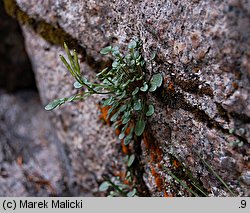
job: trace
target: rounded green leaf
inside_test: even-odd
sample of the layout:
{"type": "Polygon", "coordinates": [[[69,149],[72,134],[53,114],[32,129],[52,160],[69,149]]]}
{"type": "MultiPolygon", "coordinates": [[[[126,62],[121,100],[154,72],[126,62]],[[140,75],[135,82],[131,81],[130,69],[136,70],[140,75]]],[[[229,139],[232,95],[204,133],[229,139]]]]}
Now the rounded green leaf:
{"type": "Polygon", "coordinates": [[[136,48],[137,43],[135,42],[137,41],[131,41],[128,46],[129,49],[133,49],[136,48]]]}
{"type": "Polygon", "coordinates": [[[116,121],[120,113],[120,111],[118,111],[111,117],[110,121],[112,122],[116,121]]]}
{"type": "Polygon", "coordinates": [[[119,136],[120,141],[121,140],[125,137],[125,133],[123,131],[119,136]]]}
{"type": "Polygon", "coordinates": [[[111,95],[110,98],[107,99],[103,101],[103,106],[109,106],[113,104],[114,100],[114,99],[111,95]]]}
{"type": "Polygon", "coordinates": [[[57,99],[51,102],[47,105],[45,106],[45,110],[52,110],[64,103],[64,100],[62,99],[57,99]]]}
{"type": "Polygon", "coordinates": [[[163,79],[161,74],[160,73],[153,75],[153,76],[151,80],[152,84],[153,83],[158,87],[160,87],[162,83],[163,79]]]}
{"type": "Polygon", "coordinates": [[[148,86],[147,83],[144,82],[143,87],[140,88],[141,91],[146,92],[148,90],[148,86]]]}
{"type": "Polygon", "coordinates": [[[135,159],[135,155],[133,153],[129,158],[127,164],[128,167],[130,167],[133,163],[135,159]]]}
{"type": "Polygon", "coordinates": [[[140,99],[136,101],[134,105],[134,110],[138,111],[142,109],[142,104],[140,99]]]}
{"type": "Polygon", "coordinates": [[[154,112],[154,106],[153,105],[149,105],[148,110],[146,113],[146,116],[152,116],[154,112]]]}
{"type": "Polygon", "coordinates": [[[112,50],[112,55],[115,57],[119,56],[120,52],[119,51],[119,47],[114,47],[112,50]]]}
{"type": "Polygon", "coordinates": [[[131,192],[127,193],[127,197],[134,197],[136,193],[137,192],[135,188],[133,188],[133,190],[131,192]]]}
{"type": "Polygon", "coordinates": [[[100,51],[101,54],[105,55],[111,52],[112,50],[112,46],[108,46],[104,48],[100,51]]]}
{"type": "Polygon", "coordinates": [[[119,110],[120,112],[124,112],[126,110],[127,106],[127,104],[125,104],[121,106],[119,110]]]}
{"type": "Polygon", "coordinates": [[[108,182],[106,181],[102,183],[99,187],[99,191],[106,191],[109,187],[111,184],[108,182]]]}
{"type": "Polygon", "coordinates": [[[119,62],[115,60],[112,64],[113,69],[114,68],[116,68],[121,64],[119,62]]]}
{"type": "Polygon", "coordinates": [[[137,94],[139,90],[139,87],[136,87],[134,91],[132,93],[133,96],[137,94]]]}
{"type": "Polygon", "coordinates": [[[77,81],[75,82],[74,82],[73,86],[74,84],[74,88],[78,89],[84,86],[77,81]]]}
{"type": "Polygon", "coordinates": [[[122,121],[122,124],[127,124],[130,120],[131,119],[129,115],[128,117],[124,117],[122,121]]]}
{"type": "Polygon", "coordinates": [[[125,137],[124,142],[125,147],[126,146],[131,142],[132,136],[133,135],[129,135],[125,137]]]}
{"type": "Polygon", "coordinates": [[[135,129],[135,133],[137,136],[141,136],[144,131],[145,127],[145,121],[141,119],[139,119],[136,124],[135,129]]]}
{"type": "Polygon", "coordinates": [[[149,90],[150,92],[154,92],[157,88],[157,85],[155,83],[151,82],[151,86],[149,90]]]}

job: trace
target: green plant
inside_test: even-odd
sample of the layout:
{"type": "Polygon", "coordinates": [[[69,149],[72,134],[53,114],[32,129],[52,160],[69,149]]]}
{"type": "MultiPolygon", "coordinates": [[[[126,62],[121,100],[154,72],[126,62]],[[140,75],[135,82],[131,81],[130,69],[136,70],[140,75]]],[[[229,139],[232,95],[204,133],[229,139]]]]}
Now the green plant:
{"type": "Polygon", "coordinates": [[[109,177],[104,177],[105,181],[99,186],[99,191],[108,191],[109,190],[109,194],[108,196],[111,197],[121,197],[119,196],[126,197],[136,197],[137,190],[134,188],[131,189],[131,187],[129,185],[121,183],[120,179],[119,177],[107,178],[109,177]]]}
{"type": "MultiPolygon", "coordinates": [[[[108,114],[110,121],[114,123],[115,128],[121,128],[121,132],[118,139],[124,139],[124,144],[128,145],[133,137],[133,135],[141,136],[144,131],[146,124],[146,116],[152,116],[154,112],[154,107],[152,103],[149,104],[147,100],[147,92],[153,92],[162,85],[162,75],[158,73],[151,76],[146,76],[145,60],[143,58],[141,54],[141,42],[137,40],[134,40],[128,44],[128,50],[124,55],[120,52],[118,47],[107,46],[99,52],[104,55],[112,55],[114,59],[111,67],[106,68],[96,75],[97,79],[99,83],[92,83],[85,77],[81,75],[77,54],[74,50],[72,55],[65,43],[64,45],[69,62],[62,55],[60,57],[65,66],[76,80],[74,87],[81,90],[80,93],[68,98],[63,98],[55,100],[48,104],[45,108],[47,110],[51,110],[65,103],[77,100],[81,100],[91,95],[96,94],[105,95],[101,105],[109,107],[108,114]],[[128,128],[130,130],[128,134],[125,133],[128,128]]],[[[151,60],[156,56],[154,55],[151,60]]]]}

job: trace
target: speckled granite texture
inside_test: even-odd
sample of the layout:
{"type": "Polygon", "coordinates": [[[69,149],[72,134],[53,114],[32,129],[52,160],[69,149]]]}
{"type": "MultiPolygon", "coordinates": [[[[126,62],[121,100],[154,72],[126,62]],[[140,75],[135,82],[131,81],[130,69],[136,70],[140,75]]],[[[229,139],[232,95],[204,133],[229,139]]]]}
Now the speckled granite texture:
{"type": "MultiPolygon", "coordinates": [[[[156,61],[152,64],[148,64],[147,69],[153,73],[161,72],[164,77],[164,86],[149,98],[156,103],[156,112],[149,121],[148,130],[141,142],[142,151],[138,156],[144,171],[143,178],[151,196],[188,196],[192,195],[175,181],[166,168],[177,174],[190,186],[190,179],[195,179],[210,196],[231,196],[229,192],[204,164],[201,157],[219,174],[236,195],[249,196],[250,168],[249,160],[250,112],[249,82],[250,76],[250,0],[228,0],[220,1],[206,0],[160,1],[142,0],[92,1],[60,0],[50,1],[16,0],[20,8],[36,20],[43,20],[50,24],[61,28],[77,40],[84,49],[86,53],[81,62],[83,73],[89,76],[93,76],[97,70],[91,68],[91,63],[86,58],[92,58],[92,64],[103,60],[98,52],[103,47],[109,44],[118,44],[122,46],[128,43],[131,38],[138,37],[143,41],[143,54],[146,60],[150,57],[153,51],[157,53],[156,61]]],[[[53,125],[62,143],[67,145],[77,181],[82,187],[82,192],[97,195],[97,187],[102,175],[109,168],[118,169],[123,167],[122,155],[118,152],[120,145],[111,128],[102,124],[98,119],[99,113],[97,106],[100,97],[92,97],[84,102],[65,106],[51,113],[53,125]]],[[[44,104],[54,98],[67,96],[75,92],[72,88],[72,79],[66,72],[57,56],[62,53],[62,48],[45,41],[39,36],[39,32],[31,25],[22,27],[26,40],[26,46],[34,68],[40,94],[44,104]]]]}

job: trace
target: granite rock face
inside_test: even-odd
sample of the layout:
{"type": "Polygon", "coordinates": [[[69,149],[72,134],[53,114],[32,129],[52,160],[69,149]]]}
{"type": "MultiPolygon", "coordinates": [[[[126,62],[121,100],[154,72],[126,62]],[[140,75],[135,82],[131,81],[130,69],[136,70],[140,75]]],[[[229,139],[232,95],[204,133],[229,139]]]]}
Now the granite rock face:
{"type": "Polygon", "coordinates": [[[51,127],[48,114],[42,109],[38,94],[33,91],[20,91],[11,95],[0,89],[0,196],[57,196],[62,195],[70,196],[75,194],[74,188],[70,183],[74,181],[71,180],[70,171],[67,167],[68,162],[67,157],[64,153],[64,149],[56,137],[51,127]]]}
{"type": "MultiPolygon", "coordinates": [[[[146,184],[150,196],[191,196],[190,191],[185,190],[184,183],[197,194],[200,195],[197,185],[208,196],[231,196],[230,191],[214,176],[215,171],[236,195],[249,196],[249,181],[250,95],[250,0],[242,0],[207,1],[201,0],[185,1],[152,1],[148,0],[140,1],[111,1],[93,0],[89,1],[57,0],[34,1],[16,0],[17,6],[34,21],[44,21],[55,27],[62,29],[74,38],[86,53],[82,57],[82,73],[92,78],[98,70],[92,65],[106,62],[98,52],[108,44],[124,46],[133,38],[137,37],[143,41],[143,56],[147,61],[155,51],[157,55],[155,62],[146,66],[151,73],[163,73],[165,85],[149,98],[155,103],[156,113],[149,119],[147,131],[142,139],[136,140],[142,150],[136,154],[142,172],[137,178],[143,178],[142,184],[146,184]]],[[[102,174],[125,170],[120,142],[116,137],[112,128],[102,123],[99,118],[100,112],[97,107],[101,97],[92,97],[83,102],[66,105],[52,112],[51,115],[53,126],[62,144],[66,146],[73,167],[76,184],[81,186],[80,195],[88,193],[99,196],[98,185],[102,179],[102,174]]],[[[36,24],[22,21],[27,50],[36,74],[37,85],[44,104],[55,98],[66,97],[75,92],[72,86],[73,80],[63,67],[58,55],[63,53],[62,48],[41,38],[36,24]]]]}
{"type": "Polygon", "coordinates": [[[0,88],[4,88],[6,90],[10,92],[15,91],[19,89],[26,89],[30,88],[34,89],[36,88],[35,84],[34,75],[31,68],[31,65],[24,47],[24,40],[21,29],[17,21],[8,16],[5,11],[3,1],[0,1],[0,26],[1,30],[0,37],[1,42],[0,45],[0,88]]]}

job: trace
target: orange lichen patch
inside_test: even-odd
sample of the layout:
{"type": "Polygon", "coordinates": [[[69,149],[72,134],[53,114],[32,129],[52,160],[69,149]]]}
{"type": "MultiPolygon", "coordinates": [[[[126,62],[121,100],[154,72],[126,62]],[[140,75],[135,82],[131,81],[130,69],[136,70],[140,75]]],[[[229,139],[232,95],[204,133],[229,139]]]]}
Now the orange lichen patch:
{"type": "Polygon", "coordinates": [[[165,77],[163,81],[164,83],[165,84],[166,84],[168,80],[167,76],[166,79],[165,77]]]}
{"type": "Polygon", "coordinates": [[[238,89],[239,86],[238,85],[236,82],[233,82],[232,85],[234,89],[238,89]]]}
{"type": "Polygon", "coordinates": [[[164,188],[164,197],[173,197],[173,195],[168,193],[167,192],[164,188]]]}
{"type": "Polygon", "coordinates": [[[122,150],[124,154],[128,154],[129,153],[129,149],[127,145],[126,147],[124,144],[124,140],[123,138],[121,142],[122,148],[122,150]]]}
{"type": "Polygon", "coordinates": [[[178,160],[173,160],[173,165],[175,169],[176,167],[176,169],[181,166],[180,162],[176,161],[178,160]]]}
{"type": "Polygon", "coordinates": [[[158,174],[157,173],[154,168],[153,166],[150,167],[151,171],[151,173],[154,177],[158,174]]]}
{"type": "Polygon", "coordinates": [[[163,189],[163,179],[159,176],[155,178],[155,182],[157,186],[159,191],[162,191],[163,189]]]}
{"type": "Polygon", "coordinates": [[[168,86],[168,89],[172,91],[175,91],[175,88],[173,82],[170,82],[168,86]]]}
{"type": "Polygon", "coordinates": [[[115,129],[115,134],[118,136],[121,132],[122,131],[118,128],[115,129]]]}
{"type": "Polygon", "coordinates": [[[157,167],[161,170],[162,170],[162,166],[159,162],[157,165],[157,167]]]}
{"type": "Polygon", "coordinates": [[[164,180],[163,179],[160,175],[154,168],[152,165],[150,167],[152,176],[155,178],[155,183],[159,191],[163,191],[164,180]]]}
{"type": "Polygon", "coordinates": [[[115,176],[119,177],[121,180],[125,179],[126,173],[122,171],[116,171],[115,174],[115,176]]]}
{"type": "Polygon", "coordinates": [[[157,146],[156,152],[158,161],[161,161],[163,157],[163,155],[162,150],[158,147],[157,146]]]}
{"type": "Polygon", "coordinates": [[[100,108],[101,114],[99,117],[99,118],[104,120],[108,125],[111,125],[110,119],[108,117],[108,110],[112,107],[108,106],[100,107],[102,106],[98,107],[100,108]]]}
{"type": "Polygon", "coordinates": [[[161,149],[157,146],[154,140],[150,140],[150,138],[153,138],[149,133],[145,132],[143,136],[143,140],[147,149],[149,150],[151,159],[155,162],[158,160],[159,161],[163,160],[162,159],[163,154],[161,149]]]}

